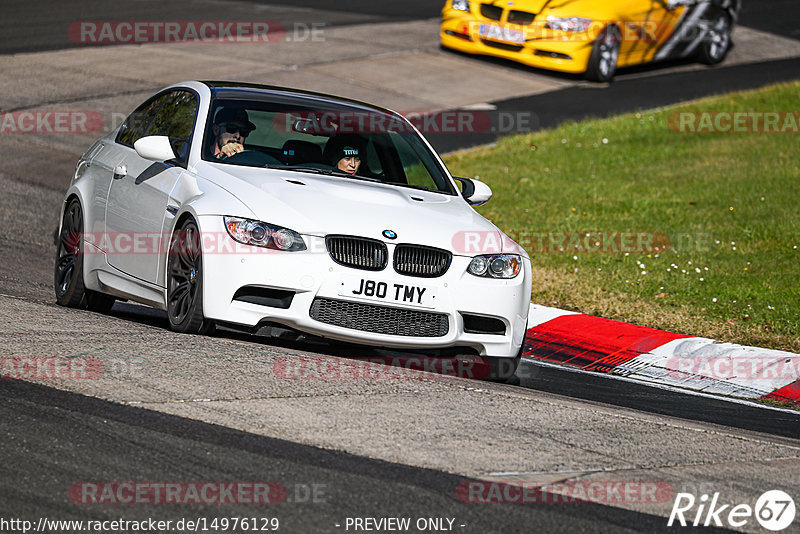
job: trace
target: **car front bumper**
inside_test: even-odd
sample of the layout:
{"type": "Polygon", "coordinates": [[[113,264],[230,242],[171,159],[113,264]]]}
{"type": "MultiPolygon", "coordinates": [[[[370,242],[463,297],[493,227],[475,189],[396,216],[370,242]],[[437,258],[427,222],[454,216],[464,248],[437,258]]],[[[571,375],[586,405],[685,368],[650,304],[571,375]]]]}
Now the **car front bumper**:
{"type": "MultiPolygon", "coordinates": [[[[436,278],[406,277],[395,272],[390,264],[385,270],[376,272],[351,268],[337,264],[328,255],[323,237],[303,235],[308,251],[284,252],[237,244],[227,235],[220,216],[203,216],[198,220],[204,237],[214,236],[204,243],[203,266],[203,313],[208,319],[252,327],[267,322],[280,324],[321,337],[387,348],[410,349],[433,349],[462,347],[474,349],[480,356],[515,357],[524,339],[531,292],[531,269],[529,260],[524,258],[520,275],[510,280],[479,278],[466,272],[471,257],[453,256],[452,264],[443,276],[436,278]],[[356,309],[378,306],[413,313],[447,315],[447,334],[434,336],[394,335],[346,327],[314,319],[311,312],[315,299],[352,303],[356,309]],[[428,288],[436,291],[435,305],[425,308],[340,295],[343,281],[352,277],[404,285],[428,288]],[[233,298],[242,287],[266,288],[294,294],[286,307],[246,302],[233,298]],[[465,331],[464,314],[502,321],[505,333],[472,333],[465,331]]],[[[388,245],[391,258],[392,245],[388,245]]]]}
{"type": "MultiPolygon", "coordinates": [[[[441,46],[465,53],[498,57],[521,63],[532,67],[571,73],[584,73],[587,69],[592,50],[593,43],[586,34],[572,34],[543,29],[541,25],[535,25],[524,30],[526,41],[520,45],[482,38],[480,32],[480,24],[491,24],[505,26],[495,21],[483,20],[469,14],[454,10],[449,10],[443,16],[440,31],[441,46]]],[[[516,29],[527,28],[523,26],[508,26],[516,29]]]]}

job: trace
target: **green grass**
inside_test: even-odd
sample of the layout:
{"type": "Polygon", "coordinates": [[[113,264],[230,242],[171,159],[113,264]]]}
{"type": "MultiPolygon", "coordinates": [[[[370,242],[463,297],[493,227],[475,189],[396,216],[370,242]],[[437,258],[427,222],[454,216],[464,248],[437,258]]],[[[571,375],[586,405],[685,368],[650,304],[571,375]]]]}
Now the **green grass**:
{"type": "Polygon", "coordinates": [[[674,133],[667,124],[674,111],[800,111],[800,82],[694,102],[687,105],[565,125],[552,130],[501,139],[496,145],[452,154],[445,161],[454,175],[478,176],[494,189],[493,201],[478,210],[517,240],[531,253],[534,270],[533,302],[717,339],[800,351],[800,134],[764,134],[674,133]],[[566,236],[581,236],[586,233],[641,232],[656,236],[654,245],[670,244],[659,250],[591,253],[565,239],[562,250],[551,251],[550,232],[570,232],[566,236]]]}

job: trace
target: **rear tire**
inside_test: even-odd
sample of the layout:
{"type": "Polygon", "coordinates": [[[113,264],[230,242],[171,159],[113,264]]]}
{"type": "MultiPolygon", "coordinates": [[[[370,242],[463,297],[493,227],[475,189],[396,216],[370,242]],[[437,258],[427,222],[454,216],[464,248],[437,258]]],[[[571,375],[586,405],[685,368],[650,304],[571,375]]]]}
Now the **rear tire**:
{"type": "Polygon", "coordinates": [[[617,26],[613,25],[606,27],[594,42],[587,69],[584,75],[587,80],[598,82],[607,83],[612,81],[616,72],[619,55],[621,35],[617,26]]]}
{"type": "Polygon", "coordinates": [[[83,275],[83,245],[82,241],[83,217],[80,202],[76,199],[72,199],[65,210],[62,219],[61,230],[57,238],[54,277],[54,289],[57,303],[62,306],[81,309],[85,309],[87,305],[87,295],[84,284],[83,275]]]}
{"type": "Polygon", "coordinates": [[[721,63],[725,58],[731,47],[732,40],[731,36],[732,30],[732,24],[728,15],[723,12],[719,12],[709,21],[710,29],[708,34],[701,44],[698,53],[698,60],[707,65],[713,65],[721,63]]]}
{"type": "Polygon", "coordinates": [[[65,209],[61,226],[61,232],[56,235],[56,256],[54,274],[54,289],[57,303],[63,306],[80,309],[87,309],[101,313],[108,313],[116,300],[113,296],[85,289],[83,268],[84,256],[83,233],[83,215],[79,199],[73,198],[65,209]]]}
{"type": "Polygon", "coordinates": [[[167,265],[167,309],[170,326],[176,332],[192,334],[206,334],[214,324],[203,316],[203,287],[202,254],[199,230],[193,219],[186,219],[171,237],[167,265]]]}

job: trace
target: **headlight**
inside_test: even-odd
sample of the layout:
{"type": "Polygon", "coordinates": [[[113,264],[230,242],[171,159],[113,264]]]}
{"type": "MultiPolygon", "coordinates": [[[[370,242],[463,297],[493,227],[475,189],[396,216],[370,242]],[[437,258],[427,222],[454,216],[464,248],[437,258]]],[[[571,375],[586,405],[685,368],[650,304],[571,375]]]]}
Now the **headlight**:
{"type": "Polygon", "coordinates": [[[519,255],[508,254],[504,255],[481,255],[473,258],[467,270],[469,273],[479,277],[492,278],[509,279],[517,276],[521,268],[521,259],[519,255]]]}
{"type": "Polygon", "coordinates": [[[289,229],[258,221],[241,218],[225,216],[223,218],[226,229],[231,238],[240,243],[285,251],[295,251],[306,250],[306,246],[301,236],[297,233],[289,229]]]}
{"type": "Polygon", "coordinates": [[[561,18],[552,16],[548,16],[547,19],[546,27],[555,30],[569,32],[583,32],[588,30],[592,23],[592,19],[577,17],[573,17],[561,18]]]}
{"type": "Polygon", "coordinates": [[[453,9],[460,10],[460,11],[469,12],[470,10],[469,1],[467,0],[452,0],[452,5],[453,9]]]}

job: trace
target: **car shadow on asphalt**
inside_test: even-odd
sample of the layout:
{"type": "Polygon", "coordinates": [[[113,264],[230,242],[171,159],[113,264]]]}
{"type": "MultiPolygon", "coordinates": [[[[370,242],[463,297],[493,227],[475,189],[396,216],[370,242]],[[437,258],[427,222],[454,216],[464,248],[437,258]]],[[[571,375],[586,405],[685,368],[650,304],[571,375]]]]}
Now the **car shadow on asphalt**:
{"type": "MultiPolygon", "coordinates": [[[[418,378],[421,372],[429,372],[457,379],[480,379],[485,368],[482,364],[469,366],[469,362],[479,357],[477,353],[456,356],[456,349],[426,350],[408,350],[386,349],[328,339],[297,331],[281,325],[270,323],[263,323],[254,328],[242,327],[230,324],[218,325],[207,336],[235,340],[278,348],[297,353],[301,356],[342,358],[379,365],[386,365],[399,368],[418,378]]],[[[109,315],[128,321],[169,331],[170,327],[167,315],[165,311],[134,303],[117,301],[109,315]]],[[[504,383],[508,385],[520,385],[521,379],[519,373],[504,383]]]]}
{"type": "MultiPolygon", "coordinates": [[[[513,70],[522,73],[539,75],[544,77],[567,82],[579,83],[589,88],[602,88],[607,87],[609,83],[598,83],[585,80],[583,75],[549,70],[533,67],[507,59],[489,56],[474,55],[439,47],[443,54],[450,54],[463,58],[513,70]]],[[[683,67],[689,65],[703,66],[696,58],[688,57],[648,63],[617,69],[616,78],[623,79],[629,76],[650,73],[658,74],[671,68],[683,67]]],[[[730,48],[729,52],[735,49],[735,42],[730,48]]],[[[717,66],[726,66],[724,62],[717,66]]],[[[706,68],[713,68],[712,65],[706,68]]]]}

